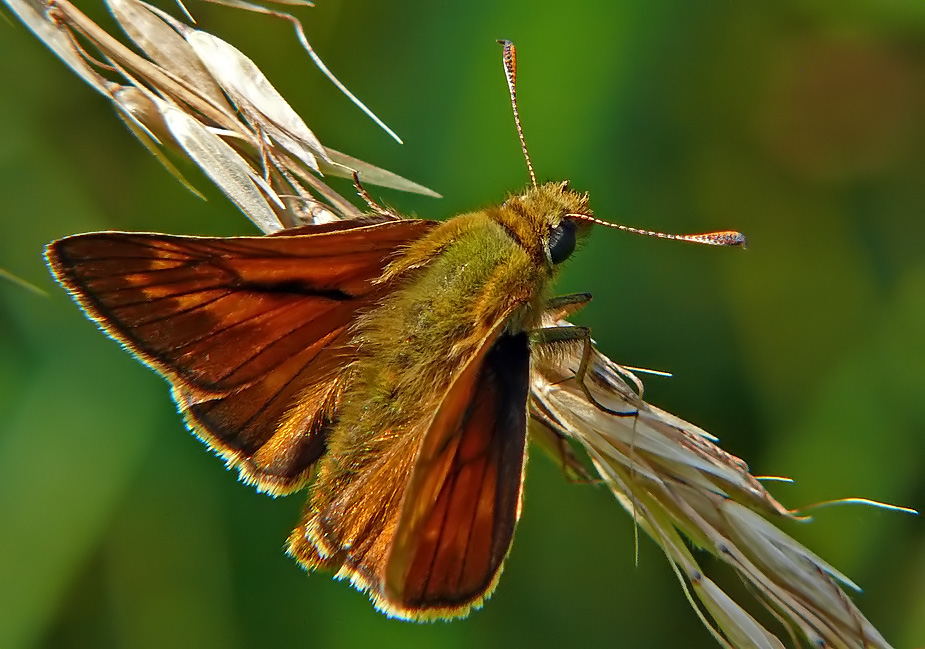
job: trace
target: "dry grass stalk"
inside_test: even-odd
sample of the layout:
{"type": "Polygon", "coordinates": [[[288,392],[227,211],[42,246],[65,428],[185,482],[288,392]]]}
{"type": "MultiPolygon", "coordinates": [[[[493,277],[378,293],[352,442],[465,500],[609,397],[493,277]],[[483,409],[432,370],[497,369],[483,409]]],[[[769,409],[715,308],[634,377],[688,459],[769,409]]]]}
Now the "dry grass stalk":
{"type": "Polygon", "coordinates": [[[434,196],[433,191],[324,146],[249,58],[225,41],[176,20],[155,7],[136,0],[110,0],[107,6],[144,57],[101,29],[67,0],[42,4],[21,0],[5,0],[14,13],[51,49],[85,81],[110,100],[127,126],[173,175],[192,190],[190,184],[164,154],[165,149],[179,151],[195,163],[263,232],[272,232],[297,225],[360,216],[360,212],[322,180],[323,175],[350,177],[356,169],[365,182],[434,196]]]}
{"type": "MultiPolygon", "coordinates": [[[[673,566],[688,599],[717,641],[727,647],[783,647],[784,643],[702,573],[688,541],[728,563],[783,626],[787,642],[798,646],[800,637],[817,647],[889,647],[840,586],[857,590],[857,585],[768,521],[795,517],[764,489],[741,460],[722,451],[707,432],[643,401],[641,382],[631,373],[596,351],[589,380],[593,396],[603,405],[625,415],[617,417],[591,404],[573,379],[580,357],[578,350],[534,363],[531,400],[532,434],[550,439],[563,434],[581,443],[598,473],[635,522],[657,542],[673,566]]],[[[355,168],[367,183],[432,195],[428,189],[323,146],[250,59],[225,41],[173,19],[158,9],[137,0],[109,0],[110,10],[145,57],[138,54],[101,29],[66,0],[43,4],[22,0],[4,0],[16,15],[86,82],[109,99],[130,129],[180,181],[191,186],[163,153],[164,148],[177,149],[198,166],[265,233],[297,225],[360,216],[359,210],[324,183],[321,174],[349,176],[355,168]]],[[[235,3],[253,11],[254,5],[235,3]]]]}

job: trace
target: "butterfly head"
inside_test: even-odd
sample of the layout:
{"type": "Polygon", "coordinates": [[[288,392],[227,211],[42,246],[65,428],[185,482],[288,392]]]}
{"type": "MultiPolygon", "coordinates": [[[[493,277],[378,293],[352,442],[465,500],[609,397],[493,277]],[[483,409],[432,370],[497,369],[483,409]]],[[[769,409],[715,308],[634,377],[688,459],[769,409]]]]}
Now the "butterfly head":
{"type": "Polygon", "coordinates": [[[537,247],[550,266],[556,266],[565,261],[574,251],[578,241],[590,230],[590,222],[573,217],[578,214],[590,216],[591,212],[588,203],[588,194],[571,191],[568,180],[561,182],[551,182],[528,188],[524,193],[510,197],[501,207],[505,212],[516,214],[519,224],[518,230],[530,232],[531,247],[537,247]]]}

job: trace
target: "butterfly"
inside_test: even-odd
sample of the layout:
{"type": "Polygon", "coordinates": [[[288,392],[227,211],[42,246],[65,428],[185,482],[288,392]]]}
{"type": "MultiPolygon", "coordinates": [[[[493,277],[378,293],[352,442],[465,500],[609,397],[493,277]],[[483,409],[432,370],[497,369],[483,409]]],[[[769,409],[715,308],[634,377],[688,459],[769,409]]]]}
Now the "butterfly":
{"type": "MultiPolygon", "coordinates": [[[[482,604],[497,583],[520,514],[528,423],[531,364],[540,362],[544,348],[581,343],[583,363],[575,370],[582,386],[591,348],[588,328],[548,325],[550,317],[573,313],[591,298],[586,294],[551,297],[550,289],[559,269],[597,219],[592,216],[587,195],[573,191],[567,182],[537,184],[518,119],[517,126],[533,183],[496,206],[437,221],[400,218],[368,201],[376,213],[369,217],[290,229],[270,236],[217,238],[119,232],[80,234],[50,243],[45,255],[56,278],[106,333],[167,379],[188,427],[256,489],[279,496],[308,488],[309,495],[303,517],[288,539],[287,552],[308,570],[329,569],[369,594],[377,608],[392,616],[412,620],[461,617],[482,604]]],[[[736,245],[738,233],[668,236],[703,243],[736,245]]],[[[514,45],[504,41],[505,70],[516,115],[514,45]]]]}

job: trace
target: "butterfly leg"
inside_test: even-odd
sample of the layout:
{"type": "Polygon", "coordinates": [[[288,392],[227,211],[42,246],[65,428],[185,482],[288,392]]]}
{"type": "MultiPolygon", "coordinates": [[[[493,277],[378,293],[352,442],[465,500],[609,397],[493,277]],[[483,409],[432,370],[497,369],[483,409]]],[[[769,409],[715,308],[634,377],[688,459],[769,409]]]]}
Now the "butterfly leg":
{"type": "Polygon", "coordinates": [[[593,477],[568,442],[569,433],[556,422],[552,416],[542,410],[542,406],[534,402],[531,406],[530,413],[532,420],[529,427],[530,439],[546,452],[552,459],[558,463],[566,480],[574,484],[598,484],[600,480],[593,477]]]}
{"type": "Polygon", "coordinates": [[[591,293],[576,293],[553,297],[549,299],[546,304],[545,313],[552,316],[557,320],[567,317],[575,313],[589,303],[592,298],[591,293]]]}
{"type": "Polygon", "coordinates": [[[358,194],[373,211],[377,215],[393,220],[402,220],[401,216],[376,203],[363,186],[360,181],[358,171],[353,171],[353,181],[358,194]]]}
{"type": "Polygon", "coordinates": [[[638,410],[622,411],[615,411],[601,404],[592,394],[585,381],[589,369],[591,365],[591,357],[593,349],[590,328],[581,326],[556,326],[539,328],[531,332],[531,346],[565,344],[582,342],[582,351],[580,363],[577,371],[573,377],[589,401],[602,411],[615,416],[624,417],[634,417],[638,415],[638,410]]]}

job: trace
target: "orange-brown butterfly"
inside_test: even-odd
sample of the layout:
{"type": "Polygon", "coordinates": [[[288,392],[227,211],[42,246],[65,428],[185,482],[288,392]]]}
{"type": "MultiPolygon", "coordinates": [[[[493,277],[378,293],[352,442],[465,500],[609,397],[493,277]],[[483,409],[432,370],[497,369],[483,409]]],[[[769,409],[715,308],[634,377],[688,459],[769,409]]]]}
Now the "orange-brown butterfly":
{"type": "MultiPolygon", "coordinates": [[[[527,156],[532,186],[500,205],[440,222],[399,218],[382,211],[368,219],[307,226],[264,237],[213,238],[113,232],[76,235],[49,244],[46,255],[55,276],[102,329],[166,378],[189,427],[249,483],[275,496],[310,487],[304,517],[289,538],[287,551],[308,569],[331,569],[369,593],[378,609],[406,620],[462,616],[491,594],[509,550],[521,505],[532,351],[549,344],[583,342],[586,362],[591,345],[587,328],[540,326],[546,312],[571,313],[591,298],[585,294],[551,299],[548,290],[558,268],[593,222],[587,196],[570,190],[567,182],[538,185],[527,156]]],[[[742,244],[741,234],[723,232],[700,235],[648,234],[721,245],[742,244]]],[[[516,117],[514,47],[503,41],[505,70],[516,117]]],[[[526,155],[520,119],[514,120],[526,155]]]]}

